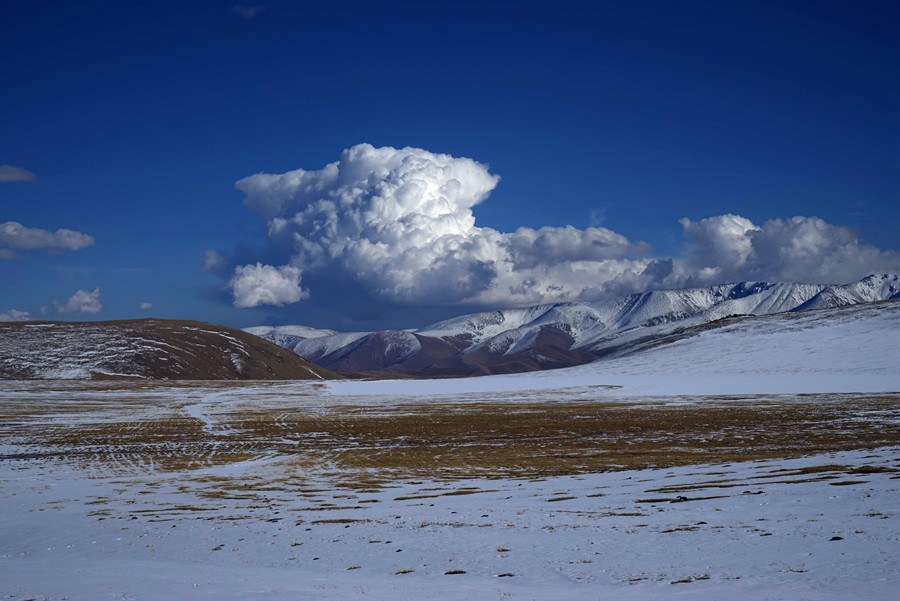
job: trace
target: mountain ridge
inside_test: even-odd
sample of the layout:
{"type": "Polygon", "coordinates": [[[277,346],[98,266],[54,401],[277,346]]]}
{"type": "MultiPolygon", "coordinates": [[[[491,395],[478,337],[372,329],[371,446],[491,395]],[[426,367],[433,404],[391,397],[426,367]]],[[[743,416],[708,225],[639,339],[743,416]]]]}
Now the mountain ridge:
{"type": "Polygon", "coordinates": [[[900,274],[874,274],[850,284],[838,285],[790,283],[743,282],[698,288],[652,291],[589,302],[558,303],[469,314],[437,322],[418,329],[344,333],[298,326],[261,326],[245,329],[332,370],[354,372],[383,371],[400,375],[425,376],[463,376],[521,372],[580,365],[602,357],[619,355],[675,332],[735,315],[765,315],[793,311],[809,311],[900,297],[900,274]]]}

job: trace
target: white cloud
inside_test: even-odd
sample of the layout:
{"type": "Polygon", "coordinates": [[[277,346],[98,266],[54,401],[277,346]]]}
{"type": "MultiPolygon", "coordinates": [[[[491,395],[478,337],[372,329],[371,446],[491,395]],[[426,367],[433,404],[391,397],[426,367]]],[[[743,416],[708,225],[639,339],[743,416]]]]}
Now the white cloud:
{"type": "Polygon", "coordinates": [[[31,316],[29,312],[25,311],[20,311],[13,309],[5,313],[0,313],[0,322],[23,321],[29,320],[31,316]]]}
{"type": "Polygon", "coordinates": [[[701,219],[698,223],[682,217],[679,221],[685,233],[694,243],[688,253],[699,262],[712,260],[729,270],[738,268],[745,264],[752,251],[752,239],[750,234],[760,229],[745,217],[730,214],[701,219]]]}
{"type": "Polygon", "coordinates": [[[281,306],[299,301],[308,297],[308,293],[300,288],[301,269],[287,265],[278,267],[256,263],[256,265],[245,265],[236,268],[234,276],[229,284],[234,294],[234,305],[239,308],[247,308],[262,305],[272,305],[281,306]]]}
{"type": "Polygon", "coordinates": [[[681,223],[691,243],[682,268],[688,281],[699,284],[717,281],[741,281],[750,280],[811,282],[818,283],[844,283],[856,280],[874,272],[897,272],[900,268],[900,256],[897,252],[880,250],[870,245],[859,244],[857,235],[850,229],[830,224],[817,217],[796,216],[787,220],[774,219],[757,226],[745,218],[733,215],[725,215],[694,222],[682,218],[681,223]]]}
{"type": "Polygon", "coordinates": [[[22,249],[49,248],[60,248],[76,250],[95,244],[95,240],[92,236],[79,232],[63,228],[53,232],[38,228],[28,228],[17,222],[11,221],[0,224],[0,246],[22,249]]]}
{"type": "Polygon", "coordinates": [[[99,287],[91,291],[79,290],[74,293],[65,303],[53,302],[54,307],[58,313],[88,313],[95,314],[101,311],[103,307],[100,297],[100,291],[99,287]]]}
{"type": "Polygon", "coordinates": [[[23,168],[3,164],[5,165],[0,165],[0,183],[6,183],[32,181],[36,178],[35,174],[23,168]]]}
{"type": "MultiPolygon", "coordinates": [[[[689,244],[682,257],[652,257],[651,247],[599,226],[582,230],[572,227],[520,228],[510,234],[476,225],[472,208],[486,200],[500,179],[474,160],[412,148],[376,148],[363,143],[344,151],[339,160],[315,171],[299,169],[280,174],[259,173],[235,182],[236,187],[247,195],[243,204],[267,220],[268,243],[265,261],[235,267],[229,275],[235,306],[284,305],[306,298],[311,294],[299,286],[304,272],[351,282],[366,295],[394,304],[481,304],[505,306],[573,300],[586,300],[609,292],[624,293],[656,288],[750,279],[812,281],[842,283],[875,271],[900,270],[898,254],[859,244],[853,232],[810,217],[768,221],[760,227],[739,215],[722,215],[698,221],[680,220],[689,244]]],[[[220,271],[226,260],[210,250],[205,264],[208,271],[220,271]]]]}
{"type": "MultiPolygon", "coordinates": [[[[637,264],[628,257],[647,255],[649,247],[603,228],[543,228],[536,230],[521,228],[511,235],[476,226],[472,208],[487,198],[500,179],[474,160],[412,148],[376,148],[362,143],[343,152],[340,160],[317,171],[296,170],[282,174],[257,174],[238,181],[235,186],[246,194],[245,206],[267,219],[270,240],[282,249],[284,263],[302,271],[337,270],[376,297],[393,303],[539,302],[577,296],[570,283],[578,279],[580,290],[596,290],[596,277],[608,277],[637,264]]],[[[235,291],[235,301],[246,296],[235,291]]]]}
{"type": "Polygon", "coordinates": [[[139,307],[139,309],[143,311],[151,309],[153,306],[153,304],[148,302],[142,302],[139,307]]]}
{"type": "Polygon", "coordinates": [[[204,256],[204,263],[201,271],[212,273],[218,275],[223,275],[227,269],[227,263],[222,254],[215,250],[206,250],[204,256]]]}

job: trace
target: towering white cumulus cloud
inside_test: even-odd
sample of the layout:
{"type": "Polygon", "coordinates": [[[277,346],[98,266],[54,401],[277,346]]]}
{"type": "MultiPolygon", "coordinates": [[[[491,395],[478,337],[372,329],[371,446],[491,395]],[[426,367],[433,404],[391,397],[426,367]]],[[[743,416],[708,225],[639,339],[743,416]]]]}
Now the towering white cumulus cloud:
{"type": "MultiPolygon", "coordinates": [[[[237,307],[290,304],[310,296],[300,285],[302,274],[315,272],[351,281],[373,297],[395,304],[456,304],[473,303],[504,306],[587,299],[609,292],[621,293],[710,282],[745,279],[846,282],[874,271],[896,271],[900,266],[898,254],[859,245],[852,232],[811,217],[768,221],[760,227],[738,215],[723,215],[694,222],[684,218],[681,223],[690,242],[683,257],[653,258],[648,244],[634,241],[603,227],[580,229],[570,227],[520,228],[510,234],[476,226],[472,208],[484,201],[499,182],[499,177],[474,160],[412,148],[376,148],[363,143],[343,151],[340,160],[314,172],[300,169],[281,174],[256,174],[238,181],[235,186],[247,195],[243,204],[266,219],[269,240],[281,251],[281,265],[253,263],[234,267],[229,284],[237,307]]],[[[207,271],[218,271],[226,260],[215,252],[206,254],[207,271]]]]}
{"type": "MultiPolygon", "coordinates": [[[[281,174],[257,174],[238,181],[235,186],[247,195],[245,206],[267,219],[269,237],[286,252],[286,264],[276,269],[296,269],[297,281],[304,270],[337,269],[377,298],[397,303],[527,303],[577,297],[626,269],[642,270],[647,261],[627,258],[647,254],[649,246],[629,242],[626,238],[604,228],[522,228],[511,234],[476,226],[472,208],[487,198],[500,179],[479,162],[413,148],[376,148],[363,143],[344,151],[340,160],[317,171],[296,170],[281,174]]],[[[292,302],[300,298],[299,287],[284,286],[285,277],[274,277],[276,266],[239,266],[231,282],[236,307],[292,302]],[[255,280],[256,290],[248,286],[251,274],[268,274],[255,280]]]]}

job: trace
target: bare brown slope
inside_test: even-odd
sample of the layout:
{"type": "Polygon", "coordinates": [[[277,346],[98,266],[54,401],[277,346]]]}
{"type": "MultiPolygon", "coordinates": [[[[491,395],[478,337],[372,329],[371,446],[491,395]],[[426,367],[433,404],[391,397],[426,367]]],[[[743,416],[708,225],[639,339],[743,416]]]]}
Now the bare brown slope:
{"type": "Polygon", "coordinates": [[[142,319],[138,320],[95,322],[36,322],[0,323],[0,379],[63,378],[139,378],[181,380],[212,380],[331,379],[339,376],[263,339],[243,331],[201,322],[175,320],[142,319]]]}

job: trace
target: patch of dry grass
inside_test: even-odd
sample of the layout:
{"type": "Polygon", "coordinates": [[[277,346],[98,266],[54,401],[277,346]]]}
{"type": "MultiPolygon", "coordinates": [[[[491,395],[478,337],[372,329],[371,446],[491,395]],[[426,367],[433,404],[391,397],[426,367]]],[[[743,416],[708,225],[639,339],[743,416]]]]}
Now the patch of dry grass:
{"type": "MultiPolygon", "coordinates": [[[[22,454],[3,456],[0,460],[68,461],[78,465],[103,465],[124,470],[182,471],[262,457],[277,457],[286,465],[284,479],[247,482],[208,480],[210,495],[249,498],[265,493],[312,492],[302,476],[313,472],[354,474],[343,478],[343,485],[357,493],[379,491],[395,477],[453,479],[477,476],[535,478],[605,471],[770,459],[900,444],[898,394],[868,395],[804,395],[770,398],[707,398],[698,403],[674,405],[583,400],[567,402],[494,402],[455,404],[401,404],[385,406],[329,406],[327,410],[294,405],[262,410],[244,402],[239,410],[216,413],[214,428],[182,412],[179,392],[192,392],[192,385],[168,386],[174,400],[168,404],[158,396],[141,400],[141,385],[92,383],[106,395],[115,390],[130,391],[125,408],[95,402],[87,388],[74,397],[31,404],[7,402],[0,405],[0,442],[20,447],[22,454]],[[129,402],[134,406],[132,419],[121,419],[129,402]]],[[[812,471],[779,474],[782,478],[831,475],[843,466],[824,466],[812,471]]],[[[480,491],[462,489],[441,494],[472,494],[480,491]]]]}

